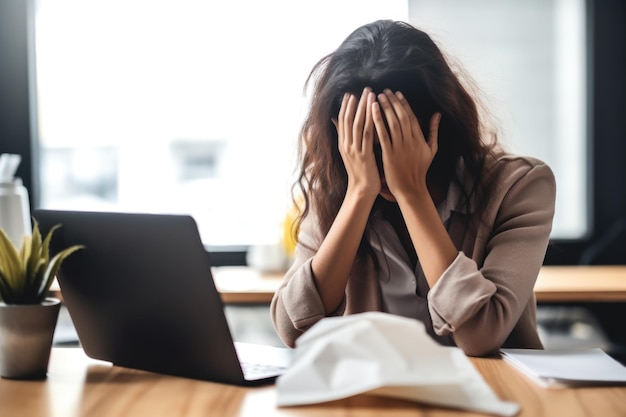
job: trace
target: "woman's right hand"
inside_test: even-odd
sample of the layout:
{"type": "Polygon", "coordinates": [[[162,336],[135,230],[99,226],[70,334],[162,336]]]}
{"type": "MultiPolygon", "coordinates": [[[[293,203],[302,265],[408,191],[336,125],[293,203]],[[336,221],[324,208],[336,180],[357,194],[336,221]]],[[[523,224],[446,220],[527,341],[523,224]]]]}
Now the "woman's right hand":
{"type": "Polygon", "coordinates": [[[379,176],[374,151],[374,126],[371,108],[376,98],[370,88],[365,88],[360,98],[348,93],[344,95],[338,117],[334,122],[338,133],[338,147],[348,175],[348,183],[347,190],[338,212],[331,226],[312,259],[310,269],[326,315],[333,315],[345,300],[345,292],[363,234],[374,202],[381,189],[381,180],[379,176]]]}
{"type": "Polygon", "coordinates": [[[348,188],[347,193],[357,193],[373,202],[381,190],[381,182],[376,163],[373,146],[374,142],[374,125],[371,111],[372,103],[376,100],[376,96],[368,86],[363,91],[360,99],[350,93],[346,93],[343,98],[338,118],[334,121],[338,134],[338,147],[348,175],[348,188]]]}

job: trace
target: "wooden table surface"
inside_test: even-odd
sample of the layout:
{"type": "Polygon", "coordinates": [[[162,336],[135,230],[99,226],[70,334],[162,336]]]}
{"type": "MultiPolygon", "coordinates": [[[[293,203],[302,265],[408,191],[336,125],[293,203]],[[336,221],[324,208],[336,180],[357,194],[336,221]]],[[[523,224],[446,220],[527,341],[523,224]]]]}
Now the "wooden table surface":
{"type": "Polygon", "coordinates": [[[238,303],[253,303],[270,304],[274,293],[280,285],[284,276],[284,272],[260,272],[248,267],[220,267],[212,269],[212,273],[215,283],[222,296],[222,300],[227,304],[238,303]]]}
{"type": "Polygon", "coordinates": [[[626,266],[544,266],[541,270],[535,286],[535,293],[538,301],[543,302],[626,302],[626,266]]]}
{"type": "MultiPolygon", "coordinates": [[[[360,395],[337,401],[297,407],[276,407],[276,389],[274,385],[251,388],[241,387],[169,376],[112,366],[108,363],[87,358],[81,348],[53,348],[47,380],[40,381],[23,381],[0,379],[0,417],[197,417],[211,416],[266,417],[270,416],[373,417],[427,416],[432,417],[456,416],[477,417],[485,414],[429,406],[414,402],[374,396],[360,395]]],[[[548,389],[540,387],[500,359],[484,358],[471,358],[472,362],[501,399],[516,402],[522,406],[518,417],[626,417],[626,387],[548,389]]]]}
{"type": "MultiPolygon", "coordinates": [[[[539,302],[626,302],[626,266],[543,266],[540,272],[535,287],[535,294],[539,302]]],[[[213,269],[213,277],[225,303],[270,303],[274,293],[282,281],[284,272],[262,273],[247,267],[220,267],[213,269]]],[[[54,296],[62,298],[56,282],[51,289],[54,296]]]]}
{"type": "MultiPolygon", "coordinates": [[[[626,266],[543,266],[540,272],[535,287],[535,294],[539,302],[626,302],[626,266]]],[[[230,303],[269,303],[275,291],[281,283],[283,274],[279,272],[273,273],[260,273],[246,267],[221,267],[214,270],[214,278],[225,302],[230,303]]]]}

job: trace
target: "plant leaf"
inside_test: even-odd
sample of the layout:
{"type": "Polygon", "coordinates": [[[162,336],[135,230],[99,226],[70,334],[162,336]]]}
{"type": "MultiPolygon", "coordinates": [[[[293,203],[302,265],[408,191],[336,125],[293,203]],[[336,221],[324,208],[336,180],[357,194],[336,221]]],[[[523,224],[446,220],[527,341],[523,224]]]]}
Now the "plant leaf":
{"type": "Polygon", "coordinates": [[[22,242],[19,253],[22,264],[24,265],[28,259],[30,255],[30,252],[32,248],[31,243],[32,237],[28,235],[25,235],[22,242]]]}
{"type": "MultiPolygon", "coordinates": [[[[49,246],[53,233],[61,226],[58,224],[52,227],[46,236],[42,244],[41,251],[41,258],[45,259],[46,264],[48,263],[50,258],[49,253],[49,246]]],[[[37,228],[37,223],[36,226],[37,228]]]]}
{"type": "Polygon", "coordinates": [[[12,289],[12,291],[18,291],[23,284],[22,273],[23,271],[19,253],[6,233],[0,227],[0,272],[2,272],[6,286],[12,289]]]}
{"type": "Polygon", "coordinates": [[[33,302],[37,302],[39,295],[39,288],[41,287],[45,272],[47,268],[47,265],[43,259],[38,258],[36,267],[34,269],[25,281],[23,292],[25,299],[24,303],[26,303],[26,299],[34,300],[33,302]]]}
{"type": "Polygon", "coordinates": [[[61,251],[50,260],[49,246],[54,231],[62,225],[54,225],[43,240],[37,221],[35,219],[32,235],[24,237],[19,252],[4,231],[0,230],[0,295],[7,304],[37,304],[44,300],[47,295],[51,285],[61,264],[70,254],[84,246],[76,245],[61,251]]]}
{"type": "Polygon", "coordinates": [[[6,276],[0,270],[0,297],[5,303],[9,304],[13,302],[14,298],[14,296],[12,288],[8,285],[8,281],[6,276]]]}
{"type": "Polygon", "coordinates": [[[41,255],[41,248],[42,240],[38,224],[35,219],[32,235],[30,239],[30,243],[29,258],[23,259],[23,263],[25,270],[25,279],[28,286],[32,285],[35,279],[35,272],[37,267],[41,260],[40,253],[41,255]]]}
{"type": "Polygon", "coordinates": [[[62,263],[69,255],[78,250],[79,250],[85,247],[81,245],[75,245],[61,251],[54,256],[50,261],[47,267],[42,280],[41,285],[37,293],[40,301],[44,299],[62,263]]]}

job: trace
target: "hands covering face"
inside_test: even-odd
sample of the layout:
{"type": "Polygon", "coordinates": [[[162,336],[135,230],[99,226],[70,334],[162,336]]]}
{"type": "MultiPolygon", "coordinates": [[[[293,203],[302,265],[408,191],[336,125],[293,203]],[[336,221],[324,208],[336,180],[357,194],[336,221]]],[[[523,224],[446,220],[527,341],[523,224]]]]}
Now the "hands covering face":
{"type": "Polygon", "coordinates": [[[374,199],[379,194],[389,200],[395,200],[399,197],[410,193],[426,191],[426,174],[438,150],[438,129],[442,114],[436,113],[431,117],[429,138],[425,138],[417,118],[401,92],[394,93],[387,89],[376,96],[369,87],[365,87],[360,98],[348,93],[344,94],[338,118],[335,122],[338,132],[339,150],[348,174],[348,188],[374,199]],[[378,171],[375,154],[376,137],[382,151],[382,173],[378,171]]]}

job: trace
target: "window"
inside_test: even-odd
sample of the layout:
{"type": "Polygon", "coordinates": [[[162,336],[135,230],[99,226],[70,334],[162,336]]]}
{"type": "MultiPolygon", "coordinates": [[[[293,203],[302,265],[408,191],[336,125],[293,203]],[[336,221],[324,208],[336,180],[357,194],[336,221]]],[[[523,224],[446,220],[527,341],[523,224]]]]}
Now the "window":
{"type": "Polygon", "coordinates": [[[486,105],[494,114],[502,130],[501,140],[508,148],[517,153],[536,157],[548,163],[555,173],[557,185],[556,215],[554,219],[552,237],[558,239],[578,239],[589,233],[590,203],[588,177],[589,168],[588,139],[586,17],[584,0],[478,0],[470,2],[462,0],[411,0],[410,19],[413,24],[427,31],[454,58],[458,60],[485,93],[486,105]]]}
{"type": "Polygon", "coordinates": [[[202,0],[39,0],[36,12],[36,45],[40,127],[41,207],[190,213],[197,220],[204,243],[212,246],[269,243],[279,237],[279,226],[290,205],[289,188],[295,162],[295,141],[302,115],[303,85],[314,63],[332,50],[357,26],[379,18],[408,19],[407,1],[333,0],[298,2],[288,0],[215,2],[202,0]]]}
{"type": "Polygon", "coordinates": [[[279,238],[279,226],[290,204],[289,190],[295,164],[295,142],[303,111],[302,85],[315,62],[336,47],[356,26],[381,18],[407,20],[431,33],[446,51],[458,58],[488,94],[515,151],[543,158],[554,168],[559,186],[554,238],[574,238],[587,232],[586,167],[584,151],[586,141],[583,0],[490,1],[436,0],[332,0],[297,2],[287,0],[219,2],[199,0],[38,0],[35,19],[39,125],[40,206],[50,208],[188,213],[195,217],[206,245],[221,246],[270,243],[279,238]]]}

